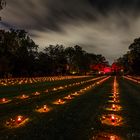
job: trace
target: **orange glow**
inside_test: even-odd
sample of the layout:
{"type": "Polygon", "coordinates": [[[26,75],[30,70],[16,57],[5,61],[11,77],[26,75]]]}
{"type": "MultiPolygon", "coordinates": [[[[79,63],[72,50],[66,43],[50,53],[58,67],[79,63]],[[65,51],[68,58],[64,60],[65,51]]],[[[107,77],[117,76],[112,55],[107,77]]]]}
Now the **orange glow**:
{"type": "Polygon", "coordinates": [[[118,136],[110,133],[106,133],[102,132],[103,133],[100,133],[94,136],[92,140],[121,140],[123,139],[118,136]]]}
{"type": "Polygon", "coordinates": [[[140,82],[139,80],[135,79],[131,76],[124,76],[122,77],[128,80],[132,81],[139,84],[140,82]]]}
{"type": "Polygon", "coordinates": [[[32,94],[36,96],[40,95],[40,92],[36,92],[34,93],[32,94]]]}
{"type": "Polygon", "coordinates": [[[37,112],[42,113],[46,113],[50,111],[52,109],[46,105],[42,105],[44,106],[38,109],[36,109],[37,112]]]}
{"type": "Polygon", "coordinates": [[[10,102],[12,100],[10,100],[6,98],[2,98],[1,100],[0,98],[0,104],[2,104],[10,102]]]}
{"type": "Polygon", "coordinates": [[[5,126],[9,128],[15,128],[19,127],[23,125],[29,121],[29,118],[27,118],[23,116],[20,115],[15,118],[14,119],[12,118],[8,121],[6,121],[6,125],[5,126]]]}
{"type": "Polygon", "coordinates": [[[3,97],[2,102],[5,102],[7,100],[4,98],[3,97]]]}
{"type": "Polygon", "coordinates": [[[69,95],[63,98],[66,99],[71,100],[72,99],[71,95],[69,95]]]}
{"type": "Polygon", "coordinates": [[[116,121],[116,117],[115,119],[114,115],[111,116],[111,121],[114,122],[116,121]]]}
{"type": "Polygon", "coordinates": [[[116,107],[113,103],[112,108],[113,109],[117,108],[116,107]]]}
{"type": "Polygon", "coordinates": [[[65,104],[65,101],[61,99],[57,99],[59,100],[52,102],[55,104],[60,105],[61,104],[65,104]]]}
{"type": "Polygon", "coordinates": [[[80,93],[76,92],[71,95],[75,96],[79,96],[79,94],[80,93]]]}
{"type": "Polygon", "coordinates": [[[17,122],[20,123],[22,120],[22,116],[18,116],[17,118],[17,122]]]}
{"type": "Polygon", "coordinates": [[[23,95],[16,97],[20,99],[25,99],[29,98],[29,96],[24,94],[23,95]]]}
{"type": "Polygon", "coordinates": [[[59,88],[60,89],[64,89],[61,85],[59,88]]]}
{"type": "Polygon", "coordinates": [[[113,114],[109,114],[107,115],[103,115],[100,119],[102,124],[110,125],[117,126],[121,126],[123,124],[123,120],[121,116],[113,114]]]}
{"type": "Polygon", "coordinates": [[[44,92],[48,93],[49,91],[47,88],[44,92]]]}
{"type": "Polygon", "coordinates": [[[53,91],[57,91],[57,88],[53,88],[53,91]]]}
{"type": "Polygon", "coordinates": [[[119,105],[111,104],[113,105],[107,105],[105,109],[111,111],[119,111],[123,108],[119,105]]]}
{"type": "Polygon", "coordinates": [[[43,107],[43,108],[46,112],[47,107],[45,104],[43,107]]]}

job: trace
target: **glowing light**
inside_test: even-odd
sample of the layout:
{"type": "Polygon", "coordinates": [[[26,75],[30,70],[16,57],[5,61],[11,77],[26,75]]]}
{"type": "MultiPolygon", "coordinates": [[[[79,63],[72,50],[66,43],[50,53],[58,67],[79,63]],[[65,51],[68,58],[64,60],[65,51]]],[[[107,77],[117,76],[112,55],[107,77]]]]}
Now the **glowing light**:
{"type": "Polygon", "coordinates": [[[98,134],[94,136],[93,136],[92,140],[121,140],[123,139],[118,136],[110,133],[108,133],[102,132],[98,134]]]}
{"type": "Polygon", "coordinates": [[[61,105],[59,104],[64,104],[65,102],[65,101],[61,99],[57,99],[59,100],[53,102],[53,103],[59,105],[57,104],[61,105]]]}
{"type": "Polygon", "coordinates": [[[131,76],[123,76],[123,78],[127,79],[136,83],[140,83],[140,80],[131,76]]]}
{"type": "Polygon", "coordinates": [[[4,98],[3,97],[2,102],[5,102],[7,100],[4,98]]]}
{"type": "Polygon", "coordinates": [[[60,89],[64,89],[61,85],[59,88],[60,89]]]}
{"type": "Polygon", "coordinates": [[[69,95],[63,98],[66,99],[71,100],[72,99],[71,95],[69,95]]]}
{"type": "Polygon", "coordinates": [[[12,117],[8,122],[7,120],[5,126],[9,128],[15,128],[19,127],[23,125],[29,121],[29,118],[27,118],[23,116],[20,115],[16,117],[13,119],[12,117]]]}
{"type": "Polygon", "coordinates": [[[22,116],[18,116],[17,118],[17,122],[20,123],[22,122],[22,116]]]}
{"type": "Polygon", "coordinates": [[[79,96],[79,94],[80,93],[76,92],[71,95],[75,96],[79,96]]]}
{"type": "Polygon", "coordinates": [[[111,116],[111,121],[114,122],[116,121],[116,117],[115,119],[114,115],[111,116]]]}
{"type": "Polygon", "coordinates": [[[2,98],[1,100],[0,98],[0,104],[3,104],[8,103],[12,100],[10,100],[6,98],[2,98]]]}
{"type": "Polygon", "coordinates": [[[3,79],[0,79],[0,87],[1,85],[4,86],[15,85],[28,84],[29,83],[30,84],[40,82],[53,81],[57,81],[71,79],[82,78],[89,77],[87,76],[57,76],[53,77],[41,77],[27,78],[9,78],[5,79],[7,78],[3,79]]]}
{"type": "Polygon", "coordinates": [[[40,95],[40,92],[36,92],[34,93],[32,94],[36,96],[40,95]]]}
{"type": "Polygon", "coordinates": [[[117,126],[121,126],[123,124],[123,120],[121,116],[113,114],[109,114],[107,115],[103,115],[100,119],[102,124],[110,125],[117,126]]]}
{"type": "Polygon", "coordinates": [[[47,88],[44,92],[48,93],[49,91],[47,88]]]}
{"type": "Polygon", "coordinates": [[[46,105],[43,105],[43,107],[36,109],[37,112],[42,113],[46,113],[50,111],[52,109],[46,105]]]}
{"type": "Polygon", "coordinates": [[[20,99],[25,99],[29,98],[29,96],[24,94],[23,95],[16,97],[20,99]]]}
{"type": "Polygon", "coordinates": [[[113,109],[117,108],[116,107],[113,103],[112,108],[113,109]]]}
{"type": "Polygon", "coordinates": [[[123,108],[119,105],[111,104],[113,105],[107,105],[105,108],[106,110],[111,111],[119,111],[123,108]]]}

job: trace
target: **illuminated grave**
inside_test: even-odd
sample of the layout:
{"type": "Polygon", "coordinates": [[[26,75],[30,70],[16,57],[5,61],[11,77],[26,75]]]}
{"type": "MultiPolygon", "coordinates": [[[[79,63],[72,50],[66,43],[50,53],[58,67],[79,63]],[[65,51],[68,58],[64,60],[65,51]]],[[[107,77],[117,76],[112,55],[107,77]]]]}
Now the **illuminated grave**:
{"type": "Polygon", "coordinates": [[[29,118],[27,118],[23,116],[18,116],[14,118],[9,119],[11,120],[6,121],[6,125],[5,123],[6,127],[11,128],[15,128],[19,127],[23,125],[29,121],[29,118]]]}
{"type": "Polygon", "coordinates": [[[52,109],[50,108],[46,105],[43,105],[43,107],[36,109],[37,112],[42,113],[46,113],[50,111],[52,109]]]}
{"type": "Polygon", "coordinates": [[[120,102],[118,98],[112,98],[114,99],[107,101],[110,103],[119,103],[120,102]]]}
{"type": "Polygon", "coordinates": [[[112,95],[108,97],[112,98],[119,98],[119,96],[117,95],[112,95]]]}
{"type": "Polygon", "coordinates": [[[82,88],[79,92],[80,93],[82,93],[86,90],[83,89],[82,88]]]}
{"type": "Polygon", "coordinates": [[[47,88],[44,92],[48,93],[49,91],[47,88]]]}
{"type": "Polygon", "coordinates": [[[54,100],[53,104],[58,104],[56,105],[65,104],[65,101],[61,99],[59,99],[55,101],[54,100]]]}
{"type": "Polygon", "coordinates": [[[40,95],[40,92],[37,92],[33,93],[33,95],[38,96],[40,95]]]}
{"type": "Polygon", "coordinates": [[[16,97],[20,99],[25,99],[29,98],[29,96],[24,94],[23,95],[16,97]]]}
{"type": "Polygon", "coordinates": [[[79,94],[80,93],[76,92],[70,95],[76,96],[79,96],[79,94]]]}
{"type": "Polygon", "coordinates": [[[53,91],[57,91],[57,88],[53,88],[53,91]]]}
{"type": "Polygon", "coordinates": [[[107,133],[100,133],[96,135],[91,139],[94,140],[123,140],[118,136],[113,134],[107,133]]]}
{"type": "Polygon", "coordinates": [[[12,100],[10,100],[6,98],[2,98],[1,100],[0,98],[0,104],[3,104],[8,103],[12,100]]]}
{"type": "Polygon", "coordinates": [[[67,95],[69,96],[64,97],[64,99],[71,100],[73,97],[71,95],[67,95]]]}
{"type": "Polygon", "coordinates": [[[123,124],[123,120],[121,116],[113,114],[109,114],[107,115],[103,115],[100,119],[102,124],[110,125],[115,126],[121,126],[123,124]]]}
{"type": "Polygon", "coordinates": [[[104,109],[111,111],[119,111],[123,108],[119,105],[111,104],[113,105],[109,105],[104,109]]]}
{"type": "Polygon", "coordinates": [[[59,89],[64,89],[64,87],[60,86],[59,89]]]}

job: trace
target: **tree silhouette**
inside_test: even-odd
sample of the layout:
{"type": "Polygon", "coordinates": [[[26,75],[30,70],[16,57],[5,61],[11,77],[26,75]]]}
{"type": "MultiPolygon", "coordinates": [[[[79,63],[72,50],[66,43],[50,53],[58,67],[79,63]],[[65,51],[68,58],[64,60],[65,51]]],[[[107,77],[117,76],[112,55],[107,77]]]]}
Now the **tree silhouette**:
{"type": "Polygon", "coordinates": [[[9,31],[5,30],[0,30],[0,77],[7,77],[9,74],[15,76],[13,77],[28,76],[32,76],[59,75],[63,75],[76,73],[80,75],[88,72],[93,69],[89,66],[98,64],[102,65],[106,65],[107,63],[105,59],[102,55],[98,55],[91,53],[87,53],[82,47],[77,45],[73,47],[66,47],[62,45],[50,45],[40,52],[38,52],[38,47],[35,43],[30,37],[26,31],[22,30],[20,30],[10,29],[9,31]]]}
{"type": "Polygon", "coordinates": [[[129,51],[122,57],[118,59],[118,63],[123,66],[125,71],[131,74],[140,74],[140,38],[136,38],[138,39],[135,39],[133,43],[129,46],[129,51]]]}

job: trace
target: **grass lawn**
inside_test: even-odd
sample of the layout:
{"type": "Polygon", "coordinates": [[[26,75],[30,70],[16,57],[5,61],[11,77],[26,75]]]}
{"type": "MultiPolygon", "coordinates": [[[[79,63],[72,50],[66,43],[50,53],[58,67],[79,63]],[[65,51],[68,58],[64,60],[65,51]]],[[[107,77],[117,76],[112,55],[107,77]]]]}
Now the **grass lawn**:
{"type": "Polygon", "coordinates": [[[140,84],[137,84],[135,83],[122,78],[121,77],[119,81],[120,85],[121,99],[121,100],[123,108],[123,115],[125,119],[126,123],[126,126],[124,130],[125,136],[126,134],[127,139],[134,140],[139,140],[140,138],[140,84]]]}
{"type": "MultiPolygon", "coordinates": [[[[86,108],[86,103],[90,97],[90,101],[93,95],[99,95],[97,93],[93,94],[94,90],[89,91],[88,93],[77,97],[73,100],[67,104],[60,106],[52,105],[52,101],[54,100],[65,96],[72,92],[74,92],[94,83],[95,82],[90,82],[85,84],[78,86],[73,87],[69,89],[63,91],[59,91],[54,94],[46,95],[31,99],[31,100],[22,101],[17,104],[18,103],[10,103],[6,105],[0,105],[0,116],[1,114],[0,123],[0,139],[31,139],[33,136],[35,140],[40,138],[39,137],[43,137],[46,138],[46,133],[45,135],[43,131],[51,131],[49,134],[47,139],[53,139],[52,134],[53,133],[55,133],[54,128],[58,131],[61,131],[61,128],[57,127],[60,126],[56,123],[57,126],[53,126],[53,128],[49,130],[47,129],[49,128],[44,126],[49,125],[51,126],[50,122],[54,122],[53,123],[57,122],[61,123],[61,121],[64,121],[62,125],[66,126],[66,124],[63,118],[61,118],[63,113],[66,117],[72,110],[77,113],[77,114],[82,113],[81,116],[83,116],[81,119],[84,117],[82,112],[83,112],[82,109],[84,109],[85,114],[87,110],[91,109],[91,104],[90,102],[88,103],[86,108]],[[17,114],[23,114],[28,116],[31,118],[31,122],[29,122],[26,126],[16,129],[10,129],[10,130],[4,127],[3,128],[4,120],[5,120],[17,114]],[[43,103],[51,104],[53,109],[52,111],[46,114],[40,114],[33,111],[36,107],[38,105],[45,104],[43,103]],[[38,134],[33,131],[38,130],[38,134]],[[36,134],[40,136],[37,138],[36,135],[36,134]],[[56,119],[59,118],[59,121],[56,119]],[[74,109],[78,109],[77,111],[74,109]],[[41,132],[40,129],[37,128],[41,128],[41,132]],[[86,102],[85,99],[83,99],[86,98],[86,102]],[[79,113],[78,112],[79,109],[79,113]]],[[[94,101],[95,100],[95,106],[98,102],[98,101],[95,96],[93,100],[94,101]]],[[[55,137],[59,134],[56,132],[55,137]]],[[[71,118],[75,119],[72,115],[71,118]]],[[[73,114],[77,115],[75,113],[73,113],[73,114]]],[[[66,83],[67,82],[63,83],[66,84],[66,83]]]]}
{"type": "MultiPolygon", "coordinates": [[[[140,140],[140,110],[139,112],[140,104],[140,85],[136,84],[121,77],[117,77],[117,81],[119,85],[118,87],[119,91],[119,96],[120,102],[116,104],[121,106],[123,110],[116,112],[105,110],[105,106],[112,103],[108,102],[113,91],[113,85],[114,77],[112,77],[100,85],[97,85],[91,89],[86,91],[85,94],[80,95],[69,101],[65,104],[61,105],[55,105],[51,103],[57,99],[62,98],[71,93],[77,91],[90,85],[96,82],[89,82],[81,85],[68,88],[61,91],[57,91],[51,94],[48,94],[18,102],[13,102],[6,105],[0,105],[0,140],[31,140],[29,139],[38,140],[92,140],[94,135],[95,136],[100,133],[104,132],[116,135],[122,138],[117,140],[140,140]],[[26,125],[19,128],[14,129],[10,129],[3,127],[5,120],[17,114],[21,114],[29,117],[30,121],[26,125]],[[113,113],[120,116],[123,118],[123,124],[120,126],[113,126],[105,125],[101,123],[100,119],[103,114],[110,114],[113,113]],[[46,103],[54,109],[47,113],[42,113],[35,112],[35,108],[46,103]]],[[[66,82],[59,81],[60,83],[56,86],[66,84],[66,82]]],[[[75,82],[70,80],[69,82],[75,82]]],[[[77,81],[84,80],[82,79],[77,81]]]]}

